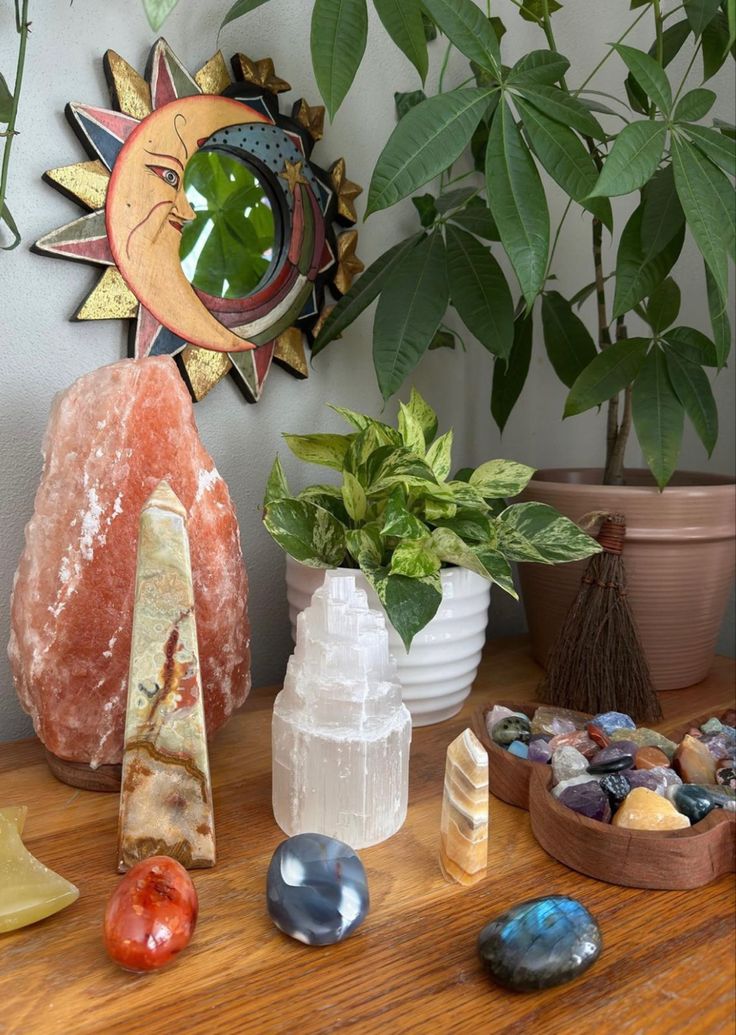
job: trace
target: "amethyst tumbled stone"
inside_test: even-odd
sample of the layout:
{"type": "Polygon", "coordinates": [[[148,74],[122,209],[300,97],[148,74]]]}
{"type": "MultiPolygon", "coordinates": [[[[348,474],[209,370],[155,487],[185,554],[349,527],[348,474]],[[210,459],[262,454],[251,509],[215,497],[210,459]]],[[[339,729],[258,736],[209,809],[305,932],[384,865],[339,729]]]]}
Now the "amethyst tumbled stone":
{"type": "Polygon", "coordinates": [[[567,787],[559,796],[558,800],[564,805],[574,811],[591,819],[606,823],[610,822],[612,813],[607,794],[601,788],[597,781],[591,781],[567,787]]]}
{"type": "Polygon", "coordinates": [[[610,773],[632,768],[634,764],[634,756],[629,752],[624,751],[619,744],[612,744],[596,753],[590,760],[588,767],[588,772],[593,774],[610,773]]]}

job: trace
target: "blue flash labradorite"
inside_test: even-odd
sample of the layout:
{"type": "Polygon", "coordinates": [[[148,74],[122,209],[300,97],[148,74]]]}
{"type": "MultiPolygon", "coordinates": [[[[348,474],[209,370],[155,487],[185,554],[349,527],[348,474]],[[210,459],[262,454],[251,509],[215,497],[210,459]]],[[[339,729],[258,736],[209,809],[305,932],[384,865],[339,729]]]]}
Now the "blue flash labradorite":
{"type": "Polygon", "coordinates": [[[513,907],[486,925],[479,934],[478,947],[481,960],[499,984],[517,991],[538,990],[562,984],[578,976],[598,958],[602,945],[600,930],[596,921],[580,902],[567,896],[550,896],[526,901],[513,907]]]}
{"type": "Polygon", "coordinates": [[[336,839],[321,834],[303,833],[292,837],[280,844],[272,857],[267,876],[267,902],[269,914],[277,927],[292,938],[311,945],[325,945],[337,943],[349,936],[366,917],[369,906],[369,896],[365,871],[362,862],[350,846],[336,839]]]}

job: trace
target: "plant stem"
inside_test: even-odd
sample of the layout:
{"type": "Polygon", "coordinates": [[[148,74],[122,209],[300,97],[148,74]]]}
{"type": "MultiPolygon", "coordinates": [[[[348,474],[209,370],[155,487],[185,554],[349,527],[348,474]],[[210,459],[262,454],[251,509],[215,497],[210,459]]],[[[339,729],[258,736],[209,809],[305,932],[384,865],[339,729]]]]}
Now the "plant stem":
{"type": "Polygon", "coordinates": [[[686,83],[702,45],[702,38],[696,47],[675,94],[673,100],[673,109],[686,83]]]}
{"type": "MultiPolygon", "coordinates": [[[[653,10],[655,27],[656,43],[656,59],[658,64],[663,68],[663,46],[662,23],[660,4],[660,0],[653,0],[653,10]]],[[[654,119],[656,115],[657,105],[652,101],[649,107],[649,118],[654,119]]]]}
{"type": "Polygon", "coordinates": [[[452,48],[452,43],[448,42],[443,58],[438,81],[438,94],[443,93],[444,80],[447,69],[452,48]]]}
{"type": "Polygon", "coordinates": [[[16,0],[15,8],[16,14],[16,27],[20,37],[16,74],[13,93],[13,100],[7,128],[3,152],[2,171],[0,175],[0,218],[4,210],[6,198],[10,164],[11,149],[16,133],[15,129],[24,70],[29,24],[27,16],[29,0],[22,0],[22,8],[18,8],[20,3],[16,0]]]}
{"type": "Polygon", "coordinates": [[[569,198],[558,225],[550,252],[545,277],[545,281],[549,276],[552,263],[563,225],[573,202],[573,198],[569,198]]]}
{"type": "Polygon", "coordinates": [[[592,71],[579,87],[573,92],[576,97],[594,77],[603,65],[614,52],[614,47],[622,42],[644,16],[648,12],[645,6],[641,12],[631,24],[616,41],[615,45],[611,46],[604,56],[594,68],[592,71]]]}
{"type": "MultiPolygon", "coordinates": [[[[632,385],[627,385],[624,391],[624,404],[623,415],[607,454],[606,468],[604,474],[604,484],[611,485],[620,485],[624,483],[624,468],[625,454],[632,423],[632,385]]],[[[618,317],[616,325],[616,340],[621,341],[627,337],[627,330],[625,324],[624,317],[618,317]]],[[[616,414],[618,414],[618,404],[619,400],[617,395],[616,400],[616,414]]]]}

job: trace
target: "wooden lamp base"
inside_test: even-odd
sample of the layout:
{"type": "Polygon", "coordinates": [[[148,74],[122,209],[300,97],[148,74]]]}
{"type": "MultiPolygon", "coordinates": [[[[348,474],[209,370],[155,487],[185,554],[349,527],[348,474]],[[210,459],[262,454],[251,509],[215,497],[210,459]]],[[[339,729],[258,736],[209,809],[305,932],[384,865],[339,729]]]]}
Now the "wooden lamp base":
{"type": "Polygon", "coordinates": [[[94,769],[88,764],[61,759],[46,749],[45,753],[49,768],[54,776],[65,784],[85,790],[119,793],[121,785],[121,764],[110,764],[102,765],[94,769]]]}

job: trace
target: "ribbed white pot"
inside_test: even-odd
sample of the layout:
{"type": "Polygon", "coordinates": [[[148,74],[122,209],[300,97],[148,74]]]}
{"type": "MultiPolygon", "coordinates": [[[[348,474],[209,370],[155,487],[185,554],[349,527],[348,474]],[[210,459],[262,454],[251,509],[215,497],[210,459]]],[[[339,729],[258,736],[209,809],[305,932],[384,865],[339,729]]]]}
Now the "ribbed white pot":
{"type": "MultiPolygon", "coordinates": [[[[390,649],[397,662],[404,701],[411,714],[413,726],[429,725],[450,718],[460,710],[472,687],[485,643],[491,585],[477,574],[461,568],[448,568],[441,571],[443,598],[436,615],[414,639],[408,654],[398,634],[387,619],[390,649]]],[[[310,603],[313,592],[323,583],[325,570],[308,567],[287,555],[286,578],[292,638],[296,636],[296,617],[310,603]]],[[[371,607],[384,611],[377,595],[359,570],[343,568],[341,572],[354,576],[357,585],[366,591],[371,607]]]]}

